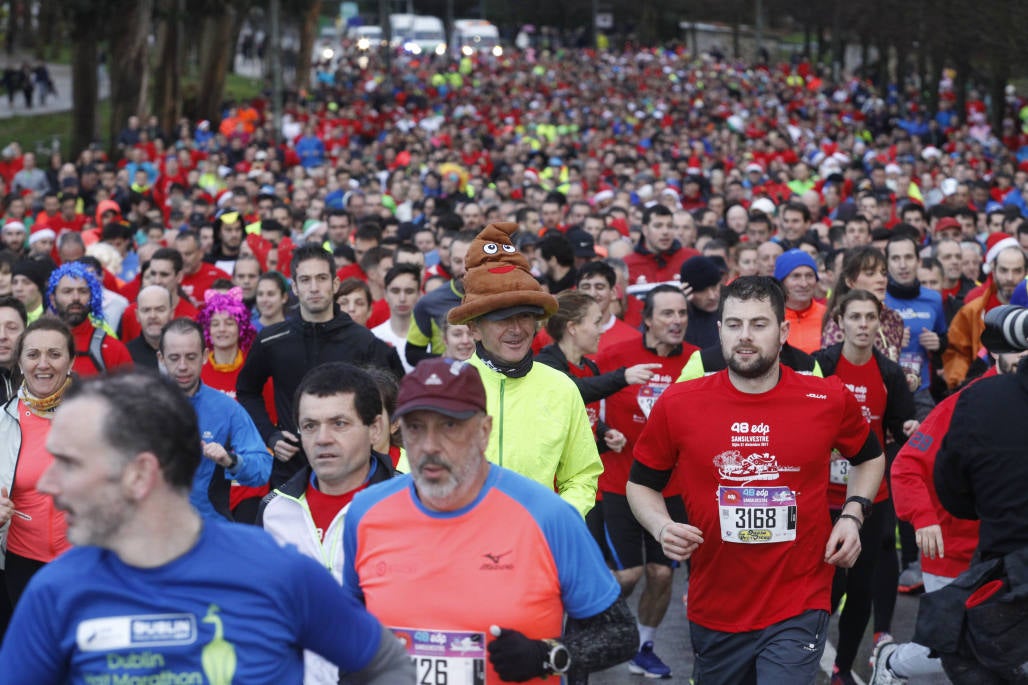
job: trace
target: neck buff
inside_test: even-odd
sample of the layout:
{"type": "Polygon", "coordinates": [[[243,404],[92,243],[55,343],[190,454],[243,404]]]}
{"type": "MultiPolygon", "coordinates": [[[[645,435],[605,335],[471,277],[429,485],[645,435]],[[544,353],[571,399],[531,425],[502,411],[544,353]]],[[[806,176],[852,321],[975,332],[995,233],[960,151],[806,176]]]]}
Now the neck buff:
{"type": "Polygon", "coordinates": [[[479,341],[476,345],[477,353],[479,357],[487,367],[510,378],[520,378],[526,376],[531,369],[533,361],[533,354],[530,349],[525,357],[514,365],[510,365],[505,362],[501,362],[493,357],[489,353],[479,341]]]}

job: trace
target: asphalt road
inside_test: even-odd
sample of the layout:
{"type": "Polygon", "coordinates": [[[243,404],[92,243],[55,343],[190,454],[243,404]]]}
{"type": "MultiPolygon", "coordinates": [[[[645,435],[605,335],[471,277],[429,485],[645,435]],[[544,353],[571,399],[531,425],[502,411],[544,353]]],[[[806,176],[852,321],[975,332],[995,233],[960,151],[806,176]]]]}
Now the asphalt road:
{"type": "MultiPolygon", "coordinates": [[[[672,603],[657,636],[655,652],[672,670],[671,682],[689,683],[693,661],[684,605],[682,599],[687,588],[687,575],[685,569],[677,569],[675,577],[672,603]]],[[[898,641],[908,640],[913,634],[916,619],[918,598],[900,595],[897,602],[893,623],[893,634],[898,641]]],[[[655,682],[630,673],[624,664],[590,676],[590,685],[622,685],[636,683],[655,682]]],[[[854,670],[859,683],[866,683],[870,679],[871,669],[868,660],[870,656],[872,636],[870,626],[861,646],[854,670]]],[[[837,617],[833,617],[830,624],[829,645],[822,660],[823,672],[817,681],[818,685],[828,685],[830,681],[830,672],[834,658],[834,645],[837,638],[837,617]]],[[[942,675],[932,677],[910,678],[909,685],[945,685],[950,681],[942,675]]],[[[630,602],[634,609],[639,592],[638,587],[630,602]]]]}

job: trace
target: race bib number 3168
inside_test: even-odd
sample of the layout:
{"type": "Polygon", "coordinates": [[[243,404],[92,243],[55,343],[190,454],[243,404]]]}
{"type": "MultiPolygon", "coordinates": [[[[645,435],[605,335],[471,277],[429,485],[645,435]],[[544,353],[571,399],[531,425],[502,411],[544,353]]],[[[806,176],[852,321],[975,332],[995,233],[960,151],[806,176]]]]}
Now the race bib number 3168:
{"type": "Polygon", "coordinates": [[[733,543],[752,544],[761,544],[792,541],[796,539],[797,513],[795,493],[788,487],[735,487],[721,486],[718,490],[718,498],[722,540],[733,543]]]}
{"type": "Polygon", "coordinates": [[[417,685],[485,685],[486,657],[485,633],[473,632],[432,630],[404,628],[392,628],[393,632],[403,645],[415,667],[417,685]]]}

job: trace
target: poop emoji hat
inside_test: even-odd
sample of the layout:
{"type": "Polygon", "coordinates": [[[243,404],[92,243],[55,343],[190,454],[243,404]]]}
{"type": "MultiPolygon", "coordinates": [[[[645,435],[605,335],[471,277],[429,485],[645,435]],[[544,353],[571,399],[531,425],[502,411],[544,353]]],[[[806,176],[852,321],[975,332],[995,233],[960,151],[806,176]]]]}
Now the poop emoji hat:
{"type": "Polygon", "coordinates": [[[465,294],[461,304],[450,311],[447,318],[451,324],[463,324],[471,320],[484,316],[492,320],[501,320],[520,313],[532,313],[539,317],[550,316],[558,310],[557,299],[546,292],[530,272],[528,261],[514,246],[510,237],[519,228],[515,222],[501,222],[488,225],[480,232],[468,250],[466,258],[466,273],[463,280],[465,294]]]}

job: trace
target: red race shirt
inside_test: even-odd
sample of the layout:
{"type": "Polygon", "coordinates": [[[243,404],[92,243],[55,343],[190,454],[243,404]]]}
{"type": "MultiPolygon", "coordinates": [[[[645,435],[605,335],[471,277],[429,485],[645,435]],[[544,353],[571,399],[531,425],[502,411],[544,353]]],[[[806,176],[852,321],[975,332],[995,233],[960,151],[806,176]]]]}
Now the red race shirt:
{"type": "MultiPolygon", "coordinates": [[[[675,382],[692,353],[699,348],[684,342],[680,353],[667,357],[660,357],[655,351],[644,346],[642,338],[616,343],[599,354],[598,365],[603,373],[641,363],[656,363],[662,365],[646,384],[630,385],[604,400],[605,409],[603,416],[606,424],[624,433],[627,443],[620,453],[609,451],[601,454],[604,470],[599,479],[599,491],[624,495],[632,462],[633,449],[657,399],[675,382]]],[[[666,497],[680,494],[680,484],[674,478],[663,491],[666,497]]]]}
{"type": "Polygon", "coordinates": [[[870,432],[859,406],[837,377],[824,379],[801,375],[783,365],[779,383],[767,393],[745,394],[731,384],[727,370],[669,387],[654,407],[634,449],[635,459],[650,468],[667,471],[676,468],[689,522],[701,530],[705,540],[692,555],[688,605],[688,619],[713,631],[736,632],[758,630],[809,610],[830,610],[830,587],[835,568],[823,562],[831,527],[827,495],[831,449],[851,458],[861,453],[870,432]],[[774,538],[763,527],[769,523],[778,534],[791,534],[793,539],[774,538]]]}
{"type": "Polygon", "coordinates": [[[349,505],[355,495],[367,487],[368,483],[366,482],[356,489],[340,495],[330,495],[322,492],[309,483],[306,490],[306,500],[320,540],[324,542],[324,534],[330,527],[332,522],[342,509],[349,505]]]}
{"type": "MultiPolygon", "coordinates": [[[[865,364],[857,366],[848,361],[844,356],[840,356],[835,373],[854,396],[865,418],[877,437],[881,445],[885,445],[883,418],[887,401],[887,391],[877,363],[873,356],[865,364]]],[[[842,509],[846,499],[846,480],[838,476],[844,471],[848,471],[848,467],[833,466],[832,481],[829,487],[829,504],[834,509],[842,509]]],[[[883,478],[874,500],[876,504],[889,498],[887,480],[883,478]]],[[[838,455],[833,453],[833,458],[846,462],[838,455]]]]}
{"type": "Polygon", "coordinates": [[[231,280],[231,276],[220,268],[206,262],[202,262],[197,272],[193,274],[187,274],[183,276],[182,289],[194,303],[204,303],[204,293],[216,280],[221,279],[231,280]]]}

